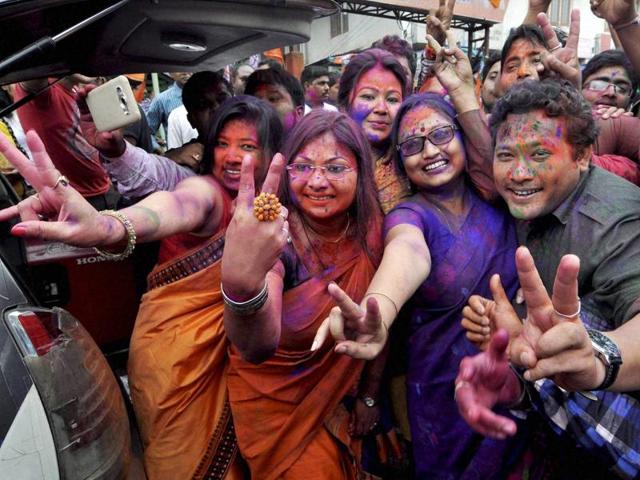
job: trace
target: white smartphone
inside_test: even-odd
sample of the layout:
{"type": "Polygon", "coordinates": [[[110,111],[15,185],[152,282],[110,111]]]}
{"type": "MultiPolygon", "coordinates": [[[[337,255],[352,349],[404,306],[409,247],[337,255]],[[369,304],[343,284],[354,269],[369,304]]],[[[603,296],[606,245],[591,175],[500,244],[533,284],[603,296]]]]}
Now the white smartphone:
{"type": "Polygon", "coordinates": [[[98,132],[115,130],[131,124],[141,119],[138,105],[136,101],[129,83],[125,76],[119,76],[113,79],[89,92],[87,96],[87,103],[98,132]]]}

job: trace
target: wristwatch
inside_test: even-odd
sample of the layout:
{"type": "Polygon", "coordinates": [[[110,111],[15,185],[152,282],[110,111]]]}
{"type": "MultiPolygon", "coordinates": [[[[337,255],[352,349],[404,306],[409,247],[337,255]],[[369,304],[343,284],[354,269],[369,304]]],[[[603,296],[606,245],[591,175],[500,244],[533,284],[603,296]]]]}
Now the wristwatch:
{"type": "Polygon", "coordinates": [[[611,340],[608,336],[597,330],[587,329],[596,357],[602,361],[606,369],[604,381],[594,390],[603,390],[611,386],[616,380],[620,367],[623,362],[620,351],[616,343],[611,340]]]}
{"type": "Polygon", "coordinates": [[[361,397],[361,399],[365,405],[366,406],[370,408],[374,407],[377,403],[375,399],[370,396],[366,395],[365,395],[361,397]]]}

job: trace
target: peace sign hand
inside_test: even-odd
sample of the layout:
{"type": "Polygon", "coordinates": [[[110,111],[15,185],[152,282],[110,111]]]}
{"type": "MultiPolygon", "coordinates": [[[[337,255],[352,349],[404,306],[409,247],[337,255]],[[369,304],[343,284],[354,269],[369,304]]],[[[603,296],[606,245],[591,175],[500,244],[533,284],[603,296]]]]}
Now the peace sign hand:
{"type": "Polygon", "coordinates": [[[458,376],[455,381],[455,398],[460,414],[473,429],[483,435],[493,438],[503,439],[516,433],[516,425],[513,420],[494,413],[492,409],[495,405],[515,403],[523,390],[519,380],[509,366],[506,351],[509,340],[506,330],[498,330],[492,337],[487,350],[472,357],[465,357],[461,362],[458,376]]]}
{"type": "Polygon", "coordinates": [[[96,211],[68,182],[54,166],[39,137],[34,131],[29,131],[26,136],[28,145],[33,155],[33,162],[26,158],[15,146],[11,145],[4,136],[0,136],[0,150],[18,170],[28,183],[32,185],[37,193],[14,206],[0,211],[0,221],[4,221],[19,215],[22,221],[12,228],[12,234],[21,237],[57,241],[77,246],[99,246],[117,242],[125,234],[124,229],[115,232],[110,222],[96,211]]]}
{"type": "Polygon", "coordinates": [[[528,313],[522,333],[510,344],[510,356],[512,362],[528,369],[523,376],[531,382],[541,378],[551,378],[558,386],[571,390],[593,389],[602,382],[601,371],[598,367],[587,332],[580,318],[580,302],[578,296],[578,276],[580,265],[579,258],[574,255],[565,255],[561,260],[556,273],[552,297],[550,298],[539,275],[529,250],[521,246],[516,252],[516,264],[528,313]]]}
{"type": "Polygon", "coordinates": [[[538,24],[542,30],[549,47],[549,52],[543,52],[542,59],[542,67],[547,73],[556,74],[572,83],[576,88],[580,89],[582,80],[578,54],[578,50],[580,26],[580,9],[573,9],[571,12],[570,29],[567,41],[564,47],[559,41],[546,14],[542,13],[538,14],[537,19],[538,24]]]}
{"type": "Polygon", "coordinates": [[[328,291],[335,301],[336,305],[318,329],[311,348],[312,351],[317,350],[326,340],[330,333],[337,343],[334,352],[346,354],[354,358],[369,360],[374,359],[384,348],[388,335],[387,329],[382,320],[380,311],[376,298],[368,297],[364,308],[356,303],[335,283],[329,283],[328,291]]]}
{"type": "Polygon", "coordinates": [[[474,89],[473,71],[468,57],[461,49],[457,47],[454,33],[448,30],[446,33],[448,48],[443,47],[437,42],[433,36],[427,34],[427,41],[436,53],[436,60],[435,69],[436,75],[441,84],[444,86],[452,97],[469,93],[475,96],[474,89]]]}
{"type": "MultiPolygon", "coordinates": [[[[254,214],[254,200],[256,196],[254,172],[255,168],[253,157],[247,156],[242,160],[239,187],[234,214],[225,234],[225,247],[222,262],[222,278],[226,293],[230,294],[236,299],[250,298],[260,291],[264,284],[265,276],[278,260],[289,237],[289,228],[286,207],[281,207],[280,214],[272,221],[259,221],[254,214]]],[[[262,187],[262,192],[276,194],[284,168],[284,157],[278,153],[273,158],[262,187]]]]}
{"type": "Polygon", "coordinates": [[[454,15],[454,9],[456,0],[439,0],[439,6],[434,15],[427,15],[426,20],[427,32],[441,44],[446,41],[446,31],[448,31],[454,15]]]}

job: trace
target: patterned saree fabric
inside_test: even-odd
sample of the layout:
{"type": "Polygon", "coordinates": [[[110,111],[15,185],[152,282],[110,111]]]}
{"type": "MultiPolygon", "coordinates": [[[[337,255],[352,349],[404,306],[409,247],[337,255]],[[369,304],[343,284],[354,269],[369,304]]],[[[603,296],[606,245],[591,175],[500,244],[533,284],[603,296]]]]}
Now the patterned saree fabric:
{"type": "Polygon", "coordinates": [[[280,343],[274,356],[260,365],[253,365],[243,360],[234,348],[230,349],[230,368],[228,376],[229,395],[240,448],[251,469],[252,477],[264,480],[287,479],[355,479],[358,471],[357,461],[359,445],[347,435],[348,416],[340,401],[358,382],[364,362],[334,353],[332,341],[328,341],[316,352],[309,351],[316,331],[335,303],[327,292],[327,284],[333,280],[357,302],[361,300],[376,268],[355,241],[347,240],[340,244],[340,259],[319,274],[310,277],[283,293],[282,329],[280,343]]]}

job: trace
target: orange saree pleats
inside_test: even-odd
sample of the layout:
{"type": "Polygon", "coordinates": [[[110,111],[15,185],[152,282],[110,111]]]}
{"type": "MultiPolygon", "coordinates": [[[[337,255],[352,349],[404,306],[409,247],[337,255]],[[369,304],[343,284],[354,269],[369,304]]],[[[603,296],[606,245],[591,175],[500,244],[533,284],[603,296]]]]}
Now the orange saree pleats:
{"type": "Polygon", "coordinates": [[[149,276],[149,292],[144,295],[131,341],[129,364],[129,377],[133,402],[145,449],[145,468],[150,479],[222,478],[232,480],[244,478],[238,462],[237,449],[226,389],[227,361],[227,342],[223,326],[223,304],[220,291],[220,261],[224,240],[222,232],[205,245],[155,269],[149,276]]]}
{"type": "Polygon", "coordinates": [[[239,444],[244,458],[249,464],[253,478],[263,480],[290,479],[306,479],[339,480],[356,478],[356,465],[353,452],[353,441],[346,433],[348,418],[340,404],[341,399],[357,384],[364,362],[333,353],[333,342],[327,341],[316,353],[309,350],[317,329],[335,304],[327,292],[328,282],[335,281],[357,302],[361,299],[374,272],[374,266],[361,251],[321,277],[314,277],[284,293],[281,341],[274,357],[259,365],[253,365],[242,360],[237,351],[230,349],[231,366],[228,377],[229,395],[239,444]]]}

